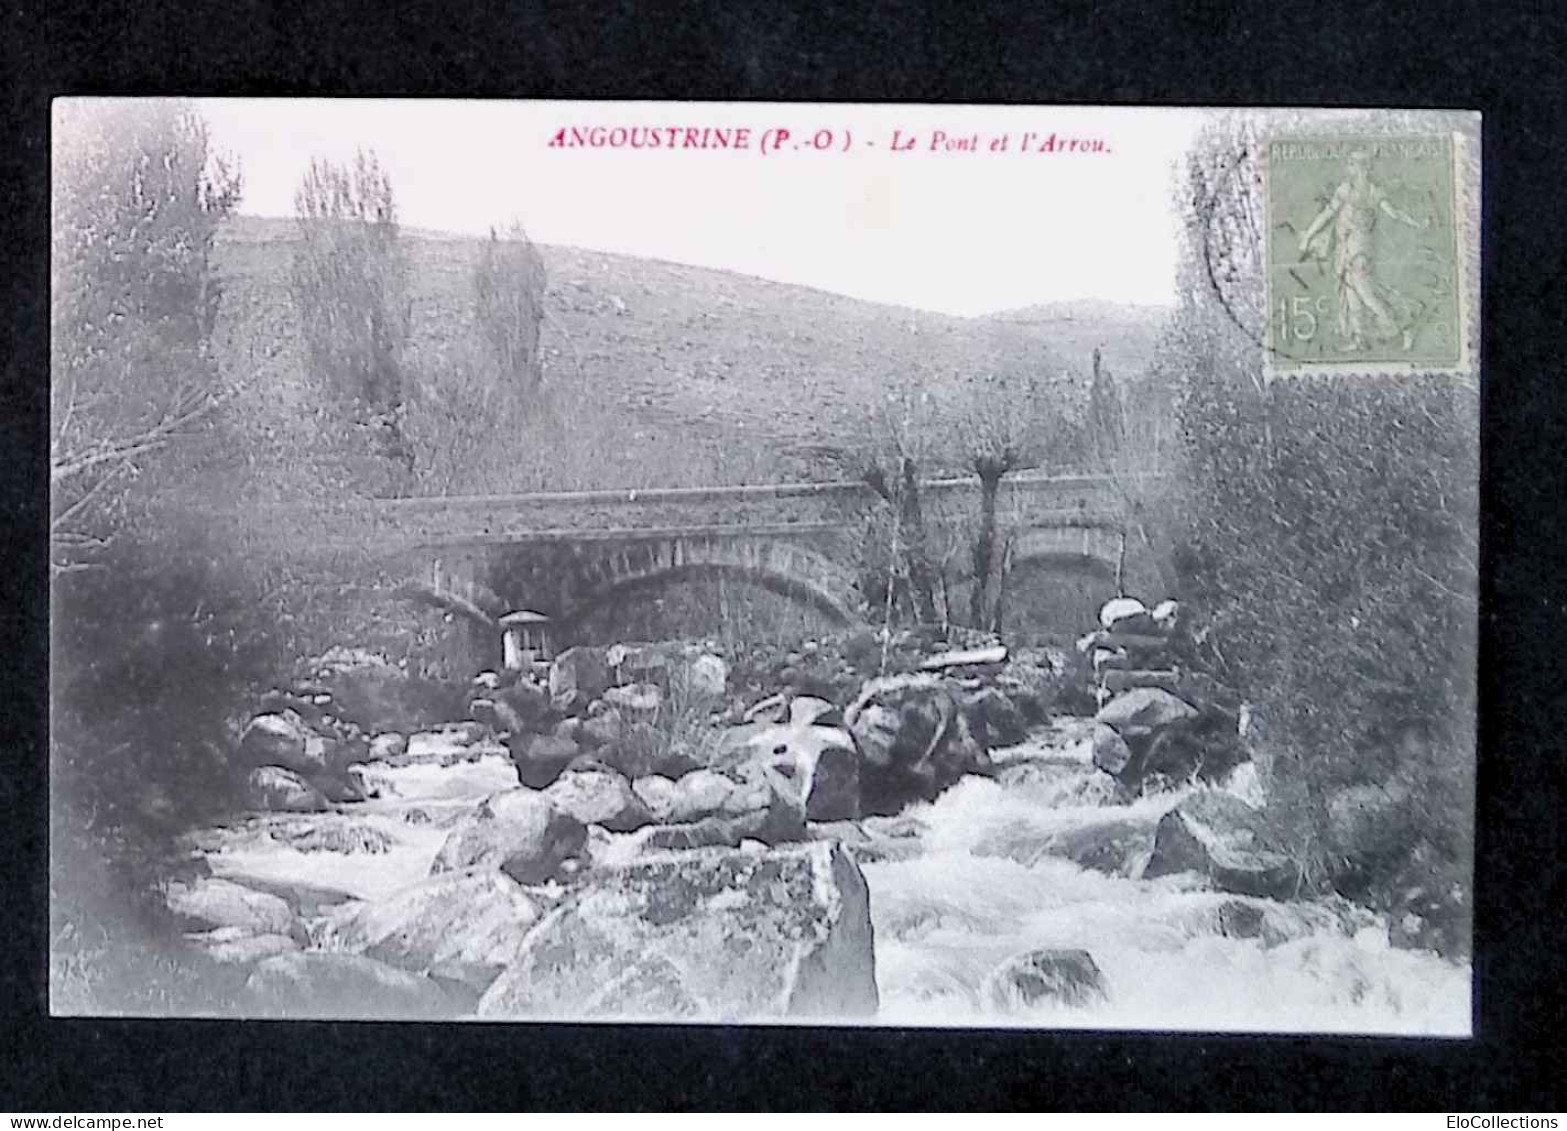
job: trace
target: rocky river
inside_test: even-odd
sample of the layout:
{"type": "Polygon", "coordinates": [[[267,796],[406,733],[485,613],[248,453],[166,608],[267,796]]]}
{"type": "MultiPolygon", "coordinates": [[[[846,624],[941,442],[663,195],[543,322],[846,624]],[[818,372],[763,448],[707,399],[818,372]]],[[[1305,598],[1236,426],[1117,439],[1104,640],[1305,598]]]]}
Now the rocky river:
{"type": "MultiPolygon", "coordinates": [[[[797,901],[844,908],[823,915],[851,919],[856,867],[868,896],[870,940],[851,923],[846,946],[867,948],[875,969],[868,1003],[838,1019],[830,1001],[812,1015],[857,1023],[1371,1033],[1468,1034],[1470,1023],[1470,968],[1427,951],[1391,947],[1387,921],[1339,899],[1280,899],[1223,891],[1197,871],[1145,877],[1159,822],[1195,790],[1253,796],[1257,787],[1249,762],[1212,787],[1191,785],[1128,801],[1094,762],[1094,720],[1066,717],[1035,726],[1021,743],[991,750],[991,772],[965,775],[930,800],[917,800],[895,815],[808,823],[803,849],[808,883],[797,901]]],[[[422,731],[353,770],[365,797],[302,812],[257,812],[185,837],[186,868],[167,882],[168,904],[187,919],[189,942],[222,962],[247,966],[254,1013],[418,1017],[508,1017],[503,986],[515,955],[571,900],[571,876],[519,884],[494,870],[431,872],[452,834],[492,797],[518,793],[520,771],[506,746],[467,722],[422,731]]],[[[619,833],[591,825],[579,855],[588,868],[614,868],[645,854],[647,829],[619,833]]],[[[638,993],[655,1016],[703,1016],[662,975],[641,970],[638,993]]],[[[777,965],[801,961],[798,940],[816,927],[806,922],[744,926],[760,947],[779,945],[777,965]]],[[[745,837],[738,847],[699,849],[727,863],[748,852],[762,862],[781,851],[745,837]]],[[[723,944],[751,945],[734,920],[724,920],[723,944]]],[[[616,980],[621,973],[608,967],[567,976],[616,980]]],[[[547,976],[536,940],[531,969],[537,979],[547,976]]],[[[768,981],[757,994],[797,993],[768,981]]]]}

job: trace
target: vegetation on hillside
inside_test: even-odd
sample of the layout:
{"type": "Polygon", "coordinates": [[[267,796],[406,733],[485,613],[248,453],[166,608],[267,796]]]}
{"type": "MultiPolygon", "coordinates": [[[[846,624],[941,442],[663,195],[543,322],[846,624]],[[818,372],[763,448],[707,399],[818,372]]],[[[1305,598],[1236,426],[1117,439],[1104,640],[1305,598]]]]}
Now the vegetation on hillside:
{"type": "MultiPolygon", "coordinates": [[[[1157,308],[1080,312],[1067,345],[1058,346],[1054,324],[954,317],[893,307],[723,271],[570,248],[538,246],[546,280],[539,337],[539,384],[524,419],[510,435],[509,459],[493,489],[522,491],[757,483],[841,477],[846,469],[823,459],[821,451],[863,431],[890,387],[903,383],[931,390],[943,415],[967,379],[992,371],[1034,373],[1049,381],[1088,374],[1090,351],[1077,345],[1094,333],[1129,386],[1165,312],[1157,308]]],[[[288,283],[294,223],[235,217],[219,235],[218,264],[230,279],[218,328],[220,361],[235,373],[255,373],[255,391],[247,402],[270,429],[243,489],[254,498],[289,498],[313,485],[353,490],[331,455],[331,438],[291,425],[311,409],[288,283]]],[[[474,369],[473,348],[480,338],[472,275],[489,241],[398,230],[409,268],[411,328],[405,361],[423,388],[447,390],[474,369]]],[[[444,483],[418,485],[422,493],[446,493],[444,483]]],[[[492,489],[458,485],[452,491],[492,489]]]]}

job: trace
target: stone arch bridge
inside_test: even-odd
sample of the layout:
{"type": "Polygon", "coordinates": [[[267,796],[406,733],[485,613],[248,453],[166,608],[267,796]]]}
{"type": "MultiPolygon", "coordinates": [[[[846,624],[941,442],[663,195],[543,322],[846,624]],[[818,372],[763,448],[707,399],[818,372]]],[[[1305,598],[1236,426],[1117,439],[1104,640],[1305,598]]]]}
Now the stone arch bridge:
{"type": "MultiPolygon", "coordinates": [[[[838,624],[852,622],[866,615],[856,569],[870,509],[886,506],[865,484],[853,481],[728,487],[542,493],[507,496],[397,499],[363,504],[355,526],[421,590],[475,605],[486,612],[532,609],[551,617],[556,640],[569,640],[582,619],[623,593],[698,577],[726,577],[756,585],[810,605],[838,624]]],[[[1122,497],[1108,477],[1019,474],[1003,481],[998,498],[998,520],[1014,539],[1010,567],[1113,581],[1119,567],[1128,589],[1151,592],[1157,588],[1157,565],[1124,534],[1122,497]]],[[[920,497],[928,526],[971,521],[978,512],[980,487],[974,478],[924,480],[920,497]]]]}

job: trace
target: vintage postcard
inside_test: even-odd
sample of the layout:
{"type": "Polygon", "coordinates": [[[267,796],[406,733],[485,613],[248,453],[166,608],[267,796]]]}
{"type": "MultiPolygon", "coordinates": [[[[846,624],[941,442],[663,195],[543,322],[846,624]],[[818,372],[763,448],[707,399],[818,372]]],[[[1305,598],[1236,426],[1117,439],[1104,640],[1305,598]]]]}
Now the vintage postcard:
{"type": "Polygon", "coordinates": [[[53,106],[50,1009],[58,1015],[953,1026],[1469,1036],[1471,1024],[1479,427],[1479,115],[1458,112],[860,105],[62,98],[53,106]]]}

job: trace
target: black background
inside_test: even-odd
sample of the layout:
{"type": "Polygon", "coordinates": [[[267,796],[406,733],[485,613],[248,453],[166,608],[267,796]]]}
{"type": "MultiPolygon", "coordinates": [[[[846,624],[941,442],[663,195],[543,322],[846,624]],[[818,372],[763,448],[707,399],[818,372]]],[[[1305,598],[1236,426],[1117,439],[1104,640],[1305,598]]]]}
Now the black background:
{"type": "Polygon", "coordinates": [[[1567,516],[1567,374],[1563,370],[1563,111],[1567,33],[1557,6],[1242,4],[1186,9],[1170,4],[852,4],[657,7],[631,4],[315,3],[301,9],[237,0],[191,7],[121,0],[79,5],[13,0],[0,16],[0,93],[12,135],[0,152],[1,283],[0,412],[3,696],[0,700],[0,933],[0,1110],[74,1112],[253,1109],[944,1108],[1406,1110],[1489,1112],[1561,1109],[1567,1066],[1562,1057],[1563,728],[1567,726],[1567,569],[1561,559],[1567,516]],[[48,118],[51,96],[84,94],[317,95],[1448,107],[1483,111],[1486,228],[1479,874],[1477,882],[1476,1040],[1437,1041],[941,1031],[48,1020],[46,1013],[46,857],[48,118]]]}

